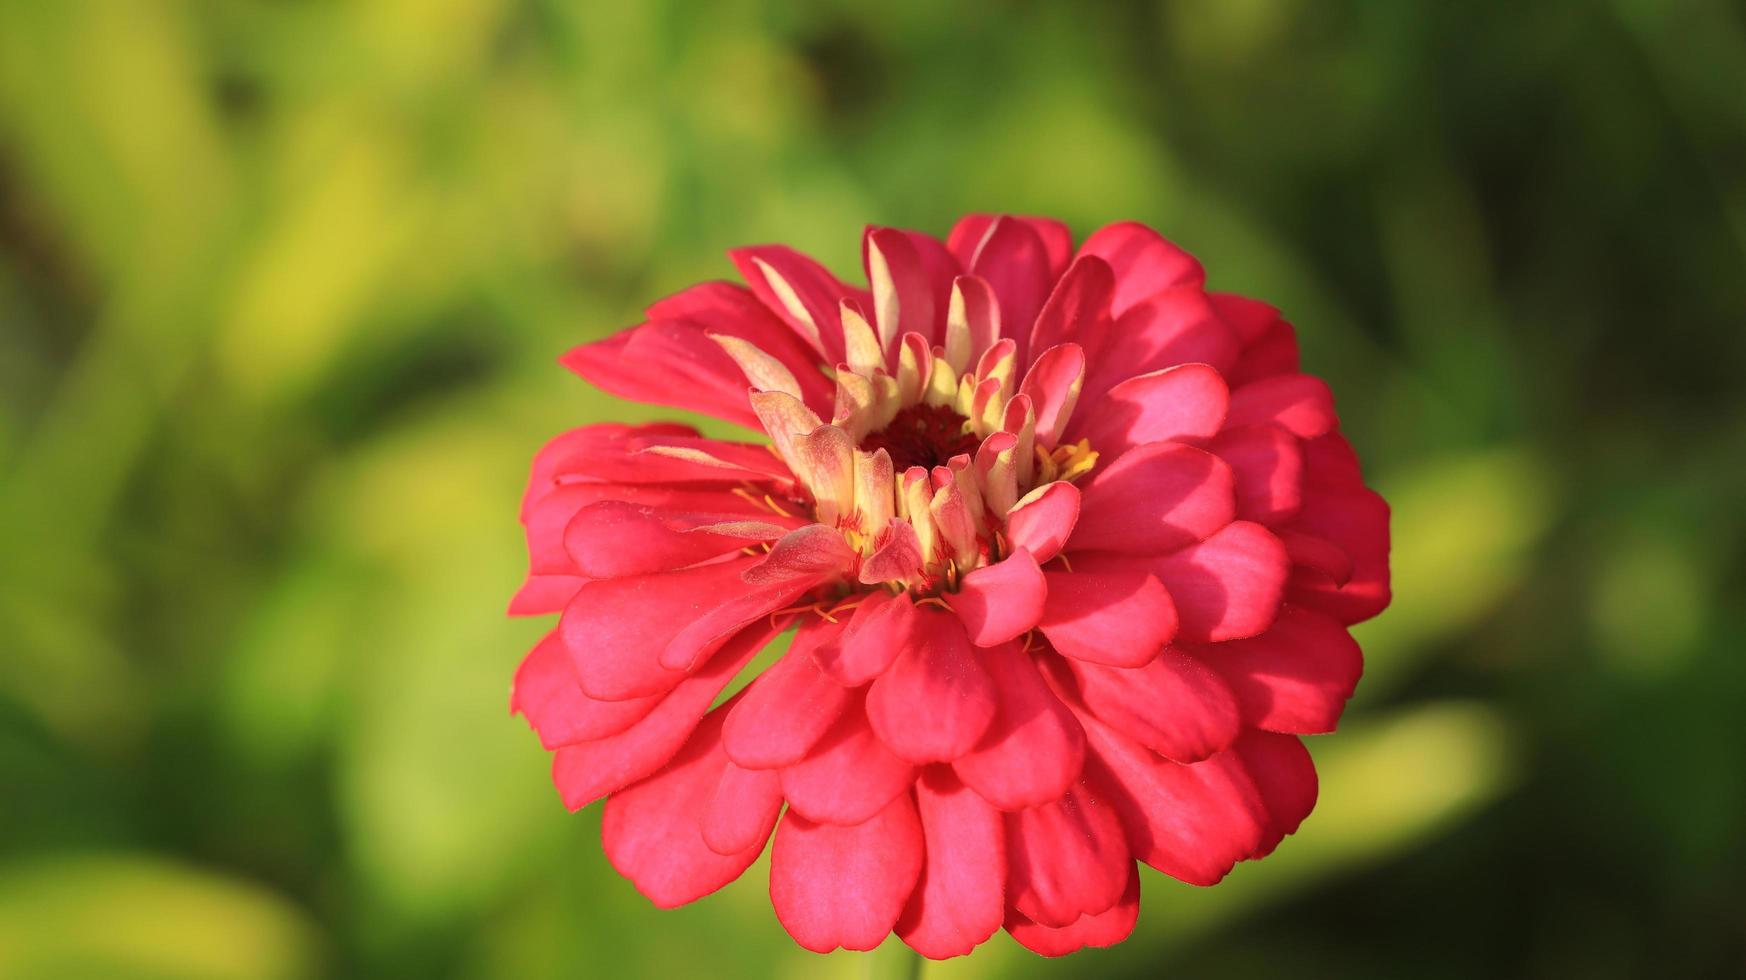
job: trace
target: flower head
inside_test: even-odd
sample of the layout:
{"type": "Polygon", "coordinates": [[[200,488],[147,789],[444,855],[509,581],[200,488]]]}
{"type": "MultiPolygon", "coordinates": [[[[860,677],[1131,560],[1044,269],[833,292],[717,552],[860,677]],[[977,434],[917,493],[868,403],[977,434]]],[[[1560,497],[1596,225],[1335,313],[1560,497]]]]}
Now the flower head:
{"type": "Polygon", "coordinates": [[[523,508],[532,568],[511,612],[562,616],[517,672],[512,701],[554,753],[554,782],[571,809],[607,796],[602,839],[611,863],[662,908],[696,900],[739,876],[774,835],[769,894],[780,922],[807,949],[872,948],[892,932],[931,958],[965,954],[1000,928],[1048,956],[1125,939],[1138,915],[1138,862],[1204,886],[1293,833],[1316,801],[1316,774],[1298,735],[1332,731],[1362,669],[1347,627],[1388,604],[1388,507],[1364,483],[1323,381],[1299,372],[1295,332],[1272,306],[1206,290],[1198,261],[1137,223],[1105,226],[1074,250],[1068,229],[1050,220],[975,215],[960,221],[944,243],[924,234],[875,227],[862,239],[868,289],[846,285],[811,259],[779,245],[732,252],[746,285],[703,283],[654,304],[643,324],[568,353],[563,363],[609,393],[718,416],[764,433],[768,445],[713,440],[684,425],[593,425],[562,434],[537,454],[523,508]],[[795,627],[788,652],[731,698],[716,702],[764,646],[795,627]]]}

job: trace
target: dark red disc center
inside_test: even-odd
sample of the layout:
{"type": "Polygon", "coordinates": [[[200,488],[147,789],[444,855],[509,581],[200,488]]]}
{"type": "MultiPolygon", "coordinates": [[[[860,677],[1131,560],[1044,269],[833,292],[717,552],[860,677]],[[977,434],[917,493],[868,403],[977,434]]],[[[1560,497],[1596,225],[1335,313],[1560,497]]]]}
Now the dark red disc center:
{"type": "Polygon", "coordinates": [[[943,465],[952,457],[961,454],[973,454],[980,443],[974,433],[964,431],[965,418],[949,407],[917,404],[899,412],[887,427],[863,438],[861,448],[870,452],[883,448],[889,454],[896,472],[900,473],[913,466],[931,467],[943,465]]]}

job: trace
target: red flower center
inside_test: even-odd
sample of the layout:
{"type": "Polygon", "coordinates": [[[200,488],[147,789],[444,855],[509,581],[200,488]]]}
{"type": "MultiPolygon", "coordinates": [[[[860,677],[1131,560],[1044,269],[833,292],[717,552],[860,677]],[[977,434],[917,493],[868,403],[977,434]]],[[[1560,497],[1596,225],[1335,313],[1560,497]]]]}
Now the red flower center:
{"type": "Polygon", "coordinates": [[[901,410],[884,429],[870,434],[861,440],[860,448],[870,453],[884,448],[891,458],[894,469],[900,473],[913,466],[928,468],[945,465],[949,459],[959,454],[974,455],[981,441],[975,433],[967,429],[965,417],[949,407],[922,403],[901,410]]]}

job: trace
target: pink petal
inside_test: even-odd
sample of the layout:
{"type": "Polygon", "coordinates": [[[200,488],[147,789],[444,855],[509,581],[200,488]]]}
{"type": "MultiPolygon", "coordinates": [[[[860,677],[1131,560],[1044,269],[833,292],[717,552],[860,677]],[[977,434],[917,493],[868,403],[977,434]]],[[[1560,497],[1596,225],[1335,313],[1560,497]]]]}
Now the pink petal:
{"type": "Polygon", "coordinates": [[[726,281],[709,281],[692,286],[654,303],[644,313],[649,320],[683,320],[704,327],[708,333],[735,337],[751,344],[783,363],[800,383],[804,400],[810,405],[828,407],[833,387],[817,367],[820,362],[816,351],[744,286],[726,281]]]}
{"type": "Polygon", "coordinates": [[[907,522],[893,518],[877,543],[875,551],[863,560],[858,576],[862,584],[875,585],[888,581],[906,582],[923,571],[924,563],[919,540],[913,527],[907,522]]]}
{"type": "Polygon", "coordinates": [[[1319,572],[1301,570],[1292,577],[1289,594],[1290,601],[1320,609],[1349,625],[1373,617],[1389,604],[1391,593],[1388,557],[1390,545],[1388,504],[1372,491],[1361,489],[1355,492],[1308,491],[1292,528],[1336,544],[1352,558],[1350,578],[1342,584],[1319,572]]]}
{"type": "Polygon", "coordinates": [[[1111,333],[1121,341],[1109,344],[1090,367],[1085,392],[1090,405],[1116,384],[1128,378],[1184,364],[1205,363],[1223,374],[1237,362],[1241,346],[1232,331],[1215,315],[1203,292],[1196,288],[1174,288],[1149,297],[1118,316],[1111,333]]]}
{"type": "Polygon", "coordinates": [[[1265,805],[1269,820],[1268,829],[1252,857],[1259,858],[1272,851],[1283,838],[1295,832],[1313,809],[1318,795],[1317,775],[1309,753],[1297,737],[1249,730],[1237,741],[1236,750],[1265,805]]]}
{"type": "Polygon", "coordinates": [[[1080,248],[1080,255],[1095,255],[1105,260],[1114,272],[1116,283],[1113,304],[1117,315],[1144,299],[1168,288],[1184,286],[1200,287],[1205,282],[1205,273],[1199,262],[1185,251],[1143,224],[1131,221],[1124,221],[1105,226],[1090,235],[1080,248]]]}
{"type": "Polygon", "coordinates": [[[912,762],[952,761],[972,749],[988,728],[996,709],[994,683],[980,664],[958,620],[934,608],[922,608],[911,617],[911,629],[892,665],[873,682],[867,694],[867,718],[880,738],[896,754],[912,762]]]}
{"type": "Polygon", "coordinates": [[[1188,766],[1163,759],[1093,718],[1082,716],[1091,750],[1086,769],[1089,781],[1118,810],[1135,857],[1154,868],[1190,884],[1209,885],[1217,883],[1239,861],[1252,854],[1262,840],[1269,819],[1262,799],[1233,749],[1188,766]]]}
{"type": "Polygon", "coordinates": [[[714,796],[727,762],[719,743],[719,716],[718,712],[694,731],[685,745],[657,775],[613,794],[603,812],[601,834],[604,852],[611,864],[657,907],[671,908],[691,902],[734,880],[756,859],[769,832],[768,825],[742,849],[723,856],[704,843],[700,817],[714,796]]]}
{"type": "Polygon", "coordinates": [[[1112,461],[1136,446],[1155,442],[1212,438],[1219,430],[1227,413],[1228,391],[1224,380],[1214,368],[1204,364],[1184,364],[1128,379],[1114,386],[1090,411],[1077,417],[1067,439],[1087,438],[1103,460],[1112,461]]]}
{"type": "Polygon", "coordinates": [[[1147,565],[1171,593],[1179,616],[1178,640],[1197,641],[1220,641],[1258,635],[1272,624],[1280,603],[1290,562],[1279,539],[1259,524],[1237,520],[1206,540],[1147,565]]]}
{"type": "Polygon", "coordinates": [[[1042,244],[1047,258],[1050,283],[1059,278],[1067,268],[1073,253],[1073,241],[1070,229],[1058,220],[1033,216],[970,214],[961,219],[952,229],[947,241],[947,247],[967,268],[975,249],[981,242],[997,217],[1026,226],[1034,233],[1042,244]]]}
{"type": "Polygon", "coordinates": [[[1234,388],[1264,379],[1282,375],[1299,374],[1301,362],[1300,352],[1294,328],[1285,320],[1276,320],[1261,339],[1246,346],[1237,362],[1228,372],[1226,380],[1234,388]]]}
{"type": "Polygon", "coordinates": [[[707,847],[718,854],[735,855],[755,846],[760,849],[771,833],[783,802],[779,773],[771,770],[751,770],[742,768],[728,761],[712,794],[701,815],[701,833],[707,847]]]}
{"type": "Polygon", "coordinates": [[[1142,667],[1128,669],[1068,661],[1085,706],[1101,720],[1134,741],[1177,763],[1195,763],[1229,747],[1238,735],[1241,727],[1237,699],[1219,675],[1202,663],[1172,648],[1142,667]]]}
{"type": "Polygon", "coordinates": [[[620,701],[603,701],[589,697],[579,687],[570,658],[555,630],[541,640],[526,657],[515,674],[511,700],[512,711],[523,715],[538,735],[543,748],[553,749],[570,744],[601,739],[621,732],[649,714],[662,701],[660,696],[620,701]]]}
{"type": "Polygon", "coordinates": [[[558,748],[553,758],[553,778],[564,804],[573,811],[646,776],[665,764],[681,748],[727,683],[787,624],[775,627],[763,623],[734,637],[709,664],[680,683],[646,716],[620,733],[602,739],[558,748]]]}
{"type": "Polygon", "coordinates": [[[820,671],[811,651],[822,641],[833,640],[842,629],[818,619],[809,619],[801,628],[788,652],[773,666],[752,682],[726,721],[722,738],[728,755],[737,765],[752,769],[774,769],[800,762],[836,721],[852,700],[852,692],[820,671]]]}
{"type": "Polygon", "coordinates": [[[1031,655],[1012,645],[985,654],[985,665],[997,688],[999,705],[993,722],[977,748],[954,763],[958,776],[988,802],[1004,810],[1018,810],[1057,799],[1080,777],[1084,753],[1084,739],[1080,724],[1044,682],[1031,655]]]}
{"type": "MultiPolygon", "coordinates": [[[[730,561],[644,576],[593,581],[584,584],[562,614],[558,630],[572,659],[580,685],[588,695],[605,700],[623,700],[663,693],[685,678],[685,671],[662,666],[660,657],[668,645],[692,621],[744,595],[748,590],[739,575],[758,559],[741,557],[730,561]]],[[[780,607],[775,599],[765,612],[780,607]]]]}
{"type": "Polygon", "coordinates": [[[914,790],[925,841],[926,864],[895,930],[907,945],[929,958],[942,959],[965,954],[990,937],[1003,924],[1006,869],[1004,826],[1001,814],[957,779],[948,768],[932,767],[924,771],[914,790]]]}
{"type": "Polygon", "coordinates": [[[1087,569],[1074,572],[1046,571],[1048,595],[1039,628],[1058,652],[1075,659],[1118,667],[1138,667],[1154,659],[1176,634],[1177,615],[1171,596],[1156,578],[1144,569],[1120,568],[1105,571],[1087,569]]]}
{"type": "Polygon", "coordinates": [[[1285,545],[1292,564],[1327,577],[1336,586],[1344,586],[1351,578],[1354,570],[1352,557],[1330,541],[1295,529],[1287,528],[1274,531],[1285,545]]]}
{"type": "MultiPolygon", "coordinates": [[[[887,354],[891,352],[895,339],[907,332],[915,332],[934,344],[944,339],[944,327],[952,283],[961,270],[957,261],[937,239],[923,233],[887,228],[868,227],[863,238],[863,261],[870,285],[875,283],[874,248],[882,258],[894,288],[897,315],[895,323],[878,322],[879,335],[884,340],[887,354]]],[[[876,310],[880,300],[879,291],[875,288],[873,296],[876,310]]]]}
{"type": "Polygon", "coordinates": [[[907,592],[896,596],[880,591],[862,600],[846,623],[845,629],[832,640],[823,641],[811,651],[823,674],[848,687],[859,687],[883,673],[891,664],[909,633],[915,608],[907,592]]]}
{"type": "Polygon", "coordinates": [[[733,520],[736,514],[694,514],[609,499],[581,508],[567,525],[564,534],[565,547],[576,568],[588,578],[608,578],[662,571],[693,565],[732,552],[762,539],[757,535],[728,535],[699,529],[733,520]]]}
{"type": "Polygon", "coordinates": [[[838,947],[867,951],[879,945],[891,931],[908,900],[923,866],[924,837],[914,804],[905,793],[860,824],[844,826],[817,823],[790,809],[777,831],[771,859],[770,896],[778,920],[799,945],[815,952],[828,952],[838,947]]]}
{"type": "Polygon", "coordinates": [[[914,782],[914,768],[887,748],[869,726],[860,702],[852,703],[806,761],[780,770],[784,793],[791,807],[812,820],[847,826],[869,819],[914,782]]]}
{"type": "Polygon", "coordinates": [[[1311,375],[1297,374],[1263,378],[1232,390],[1227,426],[1275,424],[1300,438],[1311,439],[1327,434],[1337,425],[1332,396],[1325,382],[1311,375]]]}
{"type": "Polygon", "coordinates": [[[1072,533],[1079,515],[1081,499],[1080,491],[1072,484],[1064,481],[1055,481],[1030,493],[1006,515],[1006,537],[1011,546],[1028,550],[1039,565],[1049,562],[1060,552],[1072,533]]]}
{"type": "Polygon", "coordinates": [[[1024,917],[1055,928],[1070,925],[1083,915],[1103,913],[1118,903],[1130,877],[1132,860],[1116,810],[1082,784],[1076,784],[1056,801],[1006,815],[1009,903],[1024,917]]]}
{"type": "Polygon", "coordinates": [[[1207,295],[1219,318],[1230,327],[1245,347],[1258,343],[1280,319],[1281,315],[1278,309],[1264,302],[1234,294],[1212,292],[1207,295]]]}
{"type": "Polygon", "coordinates": [[[531,573],[514,595],[507,609],[507,614],[511,616],[537,616],[560,612],[569,603],[586,579],[575,575],[551,575],[531,573]]]}
{"type": "Polygon", "coordinates": [[[1309,734],[1333,731],[1363,672],[1362,651],[1341,622],[1311,609],[1289,607],[1282,611],[1270,630],[1253,638],[1196,648],[1192,651],[1225,678],[1237,699],[1246,723],[1269,731],[1309,734]]]}
{"type": "Polygon", "coordinates": [[[1228,465],[1210,453],[1179,443],[1150,443],[1127,453],[1107,468],[1102,468],[1083,486],[1080,516],[1069,544],[1073,552],[1103,550],[1126,553],[1155,553],[1172,551],[1205,539],[1230,523],[1235,514],[1234,478],[1228,465]]]}
{"type": "Polygon", "coordinates": [[[1031,334],[1028,350],[1033,352],[1043,351],[1072,342],[1091,354],[1102,351],[1107,343],[1112,321],[1109,308],[1115,282],[1109,266],[1096,256],[1082,256],[1073,263],[1055,286],[1039,315],[1031,334]]]}
{"type": "Polygon", "coordinates": [[[969,572],[964,578],[958,592],[945,594],[944,599],[964,623],[972,643],[980,647],[993,646],[1018,637],[1035,626],[1041,617],[1046,591],[1043,575],[1034,558],[1024,548],[1017,548],[1004,561],[969,572]]]}
{"type": "Polygon", "coordinates": [[[1301,506],[1303,460],[1297,439],[1275,425],[1261,425],[1226,429],[1208,447],[1229,464],[1235,476],[1238,518],[1260,522],[1272,527],[1290,520],[1301,506]]]}
{"type": "Polygon", "coordinates": [[[1046,244],[1030,226],[1009,216],[1000,216],[993,220],[968,252],[962,251],[959,230],[955,229],[947,244],[959,258],[967,273],[981,278],[987,282],[999,300],[1003,333],[1016,340],[1028,340],[1030,331],[1054,281],[1046,244]]]}
{"type": "Polygon", "coordinates": [[[838,530],[821,524],[814,524],[796,529],[778,540],[763,559],[744,573],[743,581],[754,586],[782,583],[800,580],[814,582],[842,573],[851,567],[855,554],[838,530]]]}
{"type": "Polygon", "coordinates": [[[1128,883],[1119,901],[1106,912],[1082,916],[1071,925],[1055,928],[1041,925],[1012,910],[1005,923],[1005,928],[1015,940],[1033,952],[1046,957],[1061,957],[1087,947],[1109,947],[1124,941],[1132,932],[1138,918],[1140,885],[1137,867],[1130,864],[1128,883]]]}
{"type": "Polygon", "coordinates": [[[1065,343],[1045,350],[1039,355],[1025,376],[1019,391],[1031,398],[1036,415],[1036,440],[1045,447],[1053,448],[1058,442],[1070,419],[1083,385],[1086,364],[1084,350],[1076,343],[1065,343]]]}
{"type": "MultiPolygon", "coordinates": [[[[652,320],[602,340],[574,347],[559,360],[563,365],[602,390],[617,397],[697,412],[757,430],[759,425],[747,402],[745,377],[739,368],[707,334],[714,331],[712,324],[673,320],[652,320]]],[[[819,373],[808,365],[810,397],[822,398],[819,373]]]]}
{"type": "Polygon", "coordinates": [[[770,245],[731,249],[728,254],[755,295],[769,310],[790,325],[796,335],[820,355],[826,364],[835,364],[843,361],[844,349],[840,325],[839,303],[845,297],[855,298],[863,308],[870,308],[862,292],[846,286],[816,261],[786,246],[770,245]],[[785,295],[784,286],[793,296],[785,295]],[[773,272],[779,281],[771,278],[773,272]]]}

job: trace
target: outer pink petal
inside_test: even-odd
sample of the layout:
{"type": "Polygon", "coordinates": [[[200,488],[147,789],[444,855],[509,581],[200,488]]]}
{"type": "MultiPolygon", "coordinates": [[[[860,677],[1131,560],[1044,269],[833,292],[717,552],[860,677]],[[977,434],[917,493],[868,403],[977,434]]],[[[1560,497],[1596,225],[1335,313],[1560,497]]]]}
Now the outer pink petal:
{"type": "Polygon", "coordinates": [[[1148,227],[1138,222],[1124,221],[1105,226],[1092,233],[1081,246],[1080,255],[1096,255],[1108,262],[1116,277],[1116,289],[1113,301],[1115,311],[1118,315],[1138,302],[1165,289],[1184,286],[1198,287],[1205,283],[1205,271],[1195,258],[1148,227]]]}
{"type": "Polygon", "coordinates": [[[1088,780],[1118,809],[1135,857],[1156,869],[1193,885],[1217,884],[1236,862],[1252,854],[1265,835],[1269,819],[1262,799],[1233,749],[1189,766],[1165,760],[1093,718],[1082,716],[1092,752],[1087,763],[1088,780]]]}
{"type": "Polygon", "coordinates": [[[752,682],[724,725],[723,742],[728,755],[737,765],[752,769],[774,769],[800,762],[817,742],[828,732],[853,699],[852,692],[820,671],[811,651],[821,642],[832,640],[842,628],[814,618],[803,624],[788,652],[773,666],[752,682]]]}
{"type": "Polygon", "coordinates": [[[862,823],[845,827],[817,823],[790,809],[777,831],[771,861],[770,892],[772,905],[780,922],[799,945],[816,952],[828,952],[837,947],[867,951],[879,945],[894,927],[909,898],[923,866],[924,837],[914,802],[904,793],[862,823]]]}
{"type": "Polygon", "coordinates": [[[618,734],[595,741],[577,743],[556,750],[553,760],[553,778],[564,804],[572,811],[644,777],[665,764],[680,749],[726,684],[787,624],[775,628],[763,623],[736,636],[707,666],[678,685],[648,715],[618,734]]]}
{"type": "Polygon", "coordinates": [[[1303,569],[1293,576],[1289,593],[1290,601],[1320,609],[1350,625],[1374,616],[1387,606],[1391,597],[1389,562],[1389,506],[1379,495],[1367,490],[1348,493],[1307,491],[1303,506],[1291,527],[1336,544],[1352,558],[1351,577],[1341,585],[1324,573],[1303,569]]]}
{"type": "MultiPolygon", "coordinates": [[[[765,533],[724,534],[700,529],[742,519],[734,514],[697,514],[614,500],[604,500],[581,508],[564,529],[565,549],[582,575],[596,579],[645,574],[698,564],[766,539],[765,533]]],[[[771,518],[790,526],[798,522],[765,514],[759,522],[768,525],[771,518]]]]}
{"type": "Polygon", "coordinates": [[[1026,549],[1040,565],[1048,562],[1060,552],[1071,535],[1077,521],[1081,502],[1080,492],[1074,485],[1065,481],[1055,481],[1044,488],[1042,493],[1021,503],[1006,515],[1006,536],[1012,546],[1026,549]]]}
{"type": "Polygon", "coordinates": [[[916,609],[910,632],[894,662],[869,687],[866,705],[868,720],[882,741],[898,755],[915,763],[951,761],[971,750],[987,730],[996,710],[996,689],[956,618],[934,608],[916,609]]]}
{"type": "Polygon", "coordinates": [[[1087,395],[1100,396],[1123,379],[1183,364],[1205,363],[1224,373],[1238,360],[1241,345],[1230,329],[1217,316],[1199,288],[1168,288],[1119,314],[1112,330],[1112,341],[1092,366],[1087,387],[1087,395]]]}
{"type": "Polygon", "coordinates": [[[1311,375],[1297,374],[1268,377],[1232,390],[1227,426],[1274,424],[1301,438],[1312,439],[1327,434],[1337,425],[1331,392],[1325,382],[1311,375]]]}
{"type": "Polygon", "coordinates": [[[1086,569],[1074,572],[1045,571],[1048,594],[1039,628],[1057,651],[1071,658],[1118,667],[1137,667],[1153,660],[1177,632],[1177,614],[1171,596],[1153,575],[1143,569],[1128,568],[1105,571],[1086,569]]]}
{"type": "Polygon", "coordinates": [[[972,642],[979,647],[993,646],[1014,639],[1036,626],[1042,614],[1046,591],[1044,577],[1034,558],[1024,548],[1017,548],[1004,561],[977,569],[965,576],[958,592],[946,594],[945,600],[964,623],[972,642]]]}
{"type": "MultiPolygon", "coordinates": [[[[588,582],[580,588],[560,618],[559,632],[575,666],[579,683],[590,696],[606,700],[622,700],[653,695],[671,688],[685,677],[685,671],[662,666],[661,657],[668,645],[693,622],[751,592],[740,575],[758,559],[742,558],[693,568],[641,576],[588,582]]],[[[773,594],[763,611],[751,610],[746,621],[780,607],[782,598],[773,594]]]]}
{"type": "Polygon", "coordinates": [[[1069,661],[1083,703],[1101,720],[1134,741],[1177,763],[1195,763],[1231,746],[1241,729],[1237,700],[1220,676],[1197,660],[1171,648],[1143,667],[1127,669],[1069,661]]]}
{"type": "Polygon", "coordinates": [[[1238,518],[1262,523],[1271,527],[1283,524],[1295,515],[1302,502],[1302,455],[1297,439],[1277,426],[1261,425],[1226,429],[1208,447],[1229,464],[1235,476],[1238,518]]]}
{"type": "Polygon", "coordinates": [[[1057,928],[1040,925],[1014,910],[1010,912],[1004,927],[1014,939],[1031,951],[1047,957],[1060,957],[1087,947],[1110,947],[1127,939],[1138,920],[1140,884],[1137,866],[1130,864],[1128,883],[1119,901],[1106,912],[1082,916],[1071,925],[1057,928]]]}
{"type": "Polygon", "coordinates": [[[942,342],[953,279],[961,272],[959,263],[938,240],[924,233],[888,228],[868,227],[863,235],[863,265],[870,283],[874,277],[869,245],[876,242],[884,258],[898,296],[899,324],[878,324],[881,336],[897,338],[908,332],[916,332],[933,344],[942,342]]]}
{"type": "Polygon", "coordinates": [[[609,862],[659,908],[673,908],[713,892],[737,877],[758,857],[770,827],[741,850],[729,855],[719,854],[704,844],[700,817],[714,795],[727,761],[719,742],[719,711],[708,722],[698,727],[684,747],[657,775],[612,795],[602,817],[602,844],[609,862]]]}
{"type": "Polygon", "coordinates": [[[1237,741],[1236,750],[1264,802],[1269,819],[1267,832],[1251,857],[1258,858],[1270,853],[1284,837],[1295,832],[1314,807],[1318,793],[1317,775],[1310,755],[1299,738],[1250,730],[1237,741]]]}
{"type": "Polygon", "coordinates": [[[795,334],[792,328],[762,303],[752,291],[740,284],[724,281],[709,281],[692,286],[654,303],[644,313],[651,320],[666,319],[685,320],[701,325],[710,333],[735,337],[747,341],[783,363],[801,384],[803,401],[819,410],[829,409],[835,388],[817,367],[820,362],[817,352],[795,334]]]}
{"type": "Polygon", "coordinates": [[[1032,657],[1014,645],[988,652],[985,662],[999,692],[999,708],[992,724],[977,749],[954,762],[956,773],[984,799],[1003,810],[1018,810],[1057,799],[1080,777],[1084,755],[1084,737],[1078,720],[1046,685],[1032,657]]]}
{"type": "Polygon", "coordinates": [[[555,631],[541,640],[523,661],[514,678],[511,701],[512,711],[523,715],[538,735],[544,748],[553,749],[574,743],[601,739],[621,732],[646,716],[661,702],[661,696],[619,701],[603,701],[589,697],[579,688],[570,659],[555,631]]]}
{"type": "Polygon", "coordinates": [[[1236,696],[1246,723],[1271,731],[1307,734],[1333,731],[1363,672],[1361,649],[1342,624],[1328,615],[1306,608],[1286,608],[1266,633],[1247,639],[1195,648],[1191,651],[1223,676],[1236,696]]]}
{"type": "Polygon", "coordinates": [[[812,655],[825,674],[847,687],[860,687],[885,671],[896,657],[911,629],[911,622],[917,610],[907,592],[894,596],[884,592],[876,592],[862,600],[848,620],[843,631],[812,648],[812,655]]]}
{"type": "Polygon", "coordinates": [[[1227,380],[1233,388],[1271,377],[1295,374],[1300,371],[1301,358],[1294,328],[1285,320],[1277,320],[1261,339],[1245,347],[1236,364],[1227,374],[1227,380]]]}
{"type": "Polygon", "coordinates": [[[918,883],[895,930],[912,949],[938,960],[966,954],[999,929],[1004,919],[1006,867],[1004,824],[1000,813],[957,779],[948,768],[932,767],[924,771],[914,790],[926,843],[926,863],[918,883]]]}
{"type": "Polygon", "coordinates": [[[1083,486],[1081,512],[1069,545],[1069,551],[1106,551],[1150,554],[1175,550],[1206,538],[1228,525],[1235,516],[1234,478],[1227,463],[1212,454],[1181,443],[1155,443],[1128,452],[1107,468],[1102,468],[1083,486]]]}
{"type": "Polygon", "coordinates": [[[840,325],[840,301],[846,297],[856,298],[862,308],[869,308],[863,292],[845,285],[815,260],[787,246],[768,245],[733,249],[728,254],[755,295],[771,312],[790,325],[796,335],[821,356],[824,363],[835,364],[843,361],[844,347],[840,325]],[[766,265],[786,282],[800,304],[800,311],[790,309],[759,264],[766,265]]]}
{"type": "Polygon", "coordinates": [[[868,725],[861,704],[852,704],[805,761],[780,770],[784,794],[791,807],[813,820],[841,825],[854,825],[872,817],[894,797],[906,791],[914,779],[914,767],[890,751],[868,725]]]}
{"type": "Polygon", "coordinates": [[[1077,416],[1067,438],[1087,438],[1104,461],[1112,461],[1137,445],[1170,440],[1195,440],[1209,438],[1217,433],[1224,422],[1229,392],[1217,370],[1206,364],[1184,364],[1128,379],[1114,386],[1092,409],[1077,416]]]}
{"type": "Polygon", "coordinates": [[[1077,343],[1066,343],[1041,351],[1025,375],[1019,391],[1031,399],[1036,414],[1035,433],[1038,444],[1050,449],[1057,444],[1068,423],[1083,386],[1086,363],[1084,350],[1077,343]]]}
{"type": "Polygon", "coordinates": [[[707,847],[719,854],[734,856],[755,845],[760,847],[768,838],[783,803],[779,775],[774,771],[744,769],[728,761],[712,795],[701,814],[701,833],[707,847]]]}
{"type": "Polygon", "coordinates": [[[1112,321],[1109,308],[1114,282],[1109,266],[1096,256],[1081,256],[1067,270],[1056,285],[1038,316],[1026,349],[1034,354],[1069,342],[1078,345],[1090,356],[1103,350],[1108,342],[1112,321]]]}
{"type": "Polygon", "coordinates": [[[698,412],[754,429],[760,428],[746,397],[746,379],[736,364],[708,334],[707,325],[681,321],[655,320],[570,350],[560,359],[562,364],[597,387],[617,397],[698,412]]]}
{"type": "Polygon", "coordinates": [[[1006,815],[1009,903],[1025,918],[1054,927],[1069,926],[1084,915],[1102,913],[1118,903],[1126,887],[1133,862],[1115,809],[1082,784],[1077,784],[1057,801],[1006,815]]]}
{"type": "Polygon", "coordinates": [[[1032,326],[1054,282],[1047,245],[1031,226],[1010,216],[999,216],[989,223],[967,252],[963,250],[964,237],[956,227],[947,244],[959,258],[967,273],[981,278],[987,282],[999,300],[1002,330],[1005,335],[1021,342],[1028,340],[1032,326]]]}
{"type": "Polygon", "coordinates": [[[1179,616],[1178,638],[1190,641],[1219,641],[1257,635],[1271,626],[1279,607],[1289,562],[1282,542],[1259,524],[1237,520],[1204,541],[1148,565],[1170,592],[1179,616]]]}
{"type": "Polygon", "coordinates": [[[970,214],[961,219],[950,232],[946,246],[968,269],[970,258],[997,217],[1024,225],[1032,231],[1043,245],[1049,271],[1049,281],[1053,282],[1065,272],[1073,255],[1073,243],[1071,231],[1064,223],[1054,219],[1033,216],[970,214]]]}

